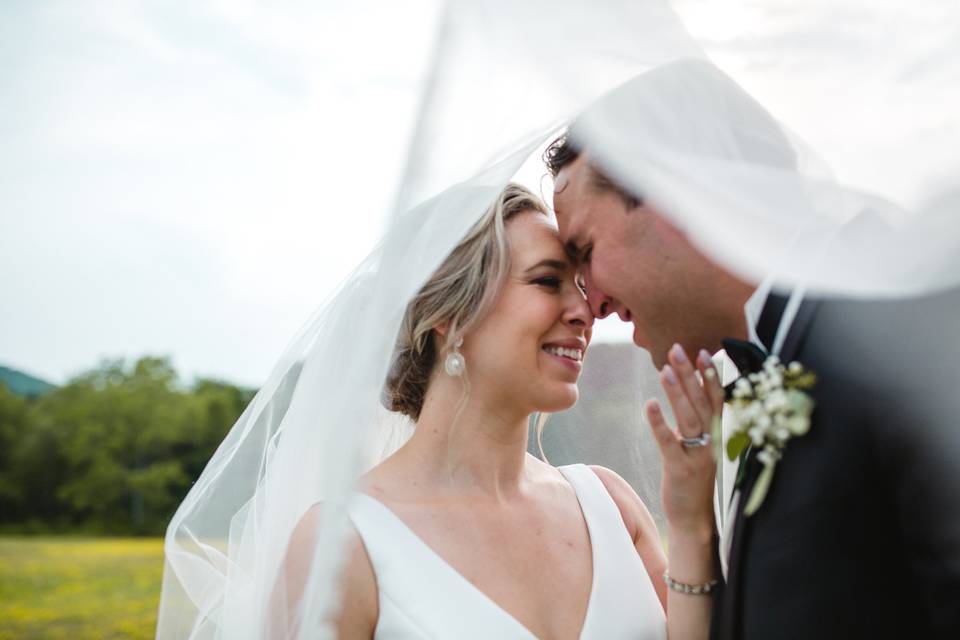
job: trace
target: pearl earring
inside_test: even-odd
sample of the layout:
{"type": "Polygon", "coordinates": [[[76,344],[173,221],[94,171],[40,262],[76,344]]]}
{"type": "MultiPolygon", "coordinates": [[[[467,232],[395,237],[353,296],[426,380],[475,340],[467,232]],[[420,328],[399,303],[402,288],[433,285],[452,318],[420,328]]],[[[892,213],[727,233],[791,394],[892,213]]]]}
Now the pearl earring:
{"type": "Polygon", "coordinates": [[[445,372],[452,377],[460,377],[465,370],[466,364],[463,356],[458,349],[463,343],[463,338],[459,337],[455,343],[452,351],[446,357],[444,365],[445,372]]]}

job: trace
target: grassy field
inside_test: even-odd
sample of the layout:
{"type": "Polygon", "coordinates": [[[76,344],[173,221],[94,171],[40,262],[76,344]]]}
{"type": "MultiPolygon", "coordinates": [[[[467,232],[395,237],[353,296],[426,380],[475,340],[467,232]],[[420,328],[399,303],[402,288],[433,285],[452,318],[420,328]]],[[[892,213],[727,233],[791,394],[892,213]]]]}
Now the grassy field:
{"type": "Polygon", "coordinates": [[[41,639],[68,639],[73,640],[135,638],[154,638],[163,564],[162,539],[95,539],[0,537],[0,640],[41,639]]]}

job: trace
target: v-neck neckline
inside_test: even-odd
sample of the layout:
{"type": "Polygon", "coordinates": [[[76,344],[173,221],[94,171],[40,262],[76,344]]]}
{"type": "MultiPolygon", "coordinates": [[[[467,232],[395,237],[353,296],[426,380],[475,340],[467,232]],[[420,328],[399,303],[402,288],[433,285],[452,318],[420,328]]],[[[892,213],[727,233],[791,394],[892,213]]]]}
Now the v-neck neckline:
{"type": "MultiPolygon", "coordinates": [[[[443,567],[445,572],[452,575],[456,581],[463,583],[467,589],[475,594],[531,638],[539,640],[537,636],[515,616],[469,580],[431,547],[391,509],[382,502],[366,493],[358,492],[360,496],[379,508],[405,532],[434,562],[443,567]]],[[[577,638],[582,640],[590,622],[597,588],[597,562],[596,533],[591,528],[591,523],[586,510],[577,484],[571,481],[563,467],[557,467],[567,482],[573,489],[587,530],[591,552],[591,584],[586,608],[577,638]]]]}

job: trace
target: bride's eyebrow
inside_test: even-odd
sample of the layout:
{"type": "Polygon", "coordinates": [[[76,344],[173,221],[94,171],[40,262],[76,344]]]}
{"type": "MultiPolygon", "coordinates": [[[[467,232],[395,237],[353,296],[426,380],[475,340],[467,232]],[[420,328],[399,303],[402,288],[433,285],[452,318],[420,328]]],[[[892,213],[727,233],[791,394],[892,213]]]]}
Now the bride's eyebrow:
{"type": "Polygon", "coordinates": [[[554,259],[544,259],[527,269],[525,273],[529,273],[543,267],[549,267],[558,270],[564,270],[569,268],[570,264],[566,261],[554,259]]]}

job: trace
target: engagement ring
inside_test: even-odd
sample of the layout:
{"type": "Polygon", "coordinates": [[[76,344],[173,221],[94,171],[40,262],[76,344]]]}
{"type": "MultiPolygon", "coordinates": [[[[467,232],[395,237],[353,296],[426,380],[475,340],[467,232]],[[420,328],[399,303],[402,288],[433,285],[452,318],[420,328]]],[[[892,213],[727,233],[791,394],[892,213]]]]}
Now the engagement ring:
{"type": "Polygon", "coordinates": [[[693,438],[682,438],[681,441],[682,446],[686,448],[693,448],[710,445],[711,441],[711,434],[704,432],[697,437],[693,438]]]}

